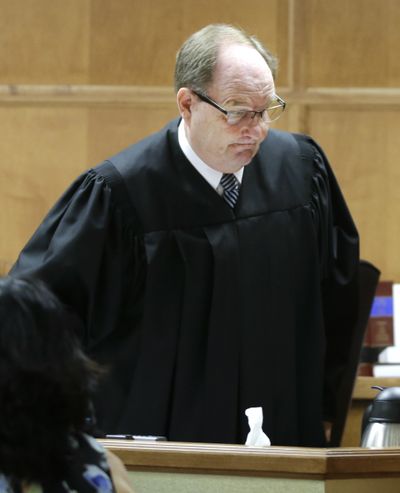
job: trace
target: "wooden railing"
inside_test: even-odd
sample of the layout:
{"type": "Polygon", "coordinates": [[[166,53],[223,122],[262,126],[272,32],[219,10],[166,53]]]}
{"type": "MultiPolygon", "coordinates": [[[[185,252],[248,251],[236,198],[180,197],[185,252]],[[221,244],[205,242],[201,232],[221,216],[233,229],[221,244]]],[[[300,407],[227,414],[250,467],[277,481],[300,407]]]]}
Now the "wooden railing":
{"type": "Polygon", "coordinates": [[[318,449],[314,448],[276,447],[257,448],[237,445],[201,444],[165,442],[145,442],[125,440],[103,440],[103,444],[119,456],[129,470],[133,485],[137,493],[155,491],[163,484],[162,491],[178,493],[191,490],[196,493],[226,491],[233,493],[237,491],[265,492],[286,491],[284,493],[310,491],[328,491],[332,493],[355,491],[389,493],[400,490],[400,449],[386,449],[374,450],[357,448],[318,449]]]}

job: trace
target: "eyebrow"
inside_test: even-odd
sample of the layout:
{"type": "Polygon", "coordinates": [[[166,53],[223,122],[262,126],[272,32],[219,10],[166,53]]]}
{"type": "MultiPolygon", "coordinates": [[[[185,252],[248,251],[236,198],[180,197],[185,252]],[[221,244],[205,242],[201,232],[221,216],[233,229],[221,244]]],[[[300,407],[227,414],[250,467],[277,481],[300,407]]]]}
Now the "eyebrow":
{"type": "Polygon", "coordinates": [[[245,113],[250,112],[248,113],[254,112],[258,113],[266,111],[268,108],[268,102],[267,105],[261,108],[257,109],[250,108],[248,105],[241,104],[235,105],[223,105],[224,108],[229,112],[241,112],[245,113]]]}
{"type": "MultiPolygon", "coordinates": [[[[242,101],[233,99],[231,100],[229,99],[221,104],[225,109],[226,105],[231,105],[242,106],[245,108],[250,108],[247,104],[242,101]]],[[[275,93],[270,97],[269,97],[267,102],[265,106],[258,111],[261,111],[266,110],[271,101],[274,97],[275,93]]],[[[242,111],[256,111],[258,110],[249,109],[245,110],[242,111]]]]}

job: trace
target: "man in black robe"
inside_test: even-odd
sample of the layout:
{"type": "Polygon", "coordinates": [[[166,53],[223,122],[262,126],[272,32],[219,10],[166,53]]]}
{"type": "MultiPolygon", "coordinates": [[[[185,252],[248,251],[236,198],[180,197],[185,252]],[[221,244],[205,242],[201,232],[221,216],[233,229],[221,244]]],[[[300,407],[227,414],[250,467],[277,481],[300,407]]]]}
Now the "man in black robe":
{"type": "Polygon", "coordinates": [[[61,197],[23,250],[12,272],[41,277],[84,320],[85,332],[80,335],[89,354],[110,369],[95,404],[99,425],[105,432],[164,435],[170,440],[233,443],[244,443],[248,429],[244,409],[255,406],[264,408],[264,429],[274,445],[324,446],[325,440],[323,421],[335,419],[334,393],[346,356],[329,348],[347,348],[350,317],[342,299],[352,301],[354,279],[358,262],[358,239],[356,229],[322,150],[309,137],[270,130],[270,122],[284,110],[284,101],[275,94],[273,57],[252,37],[227,25],[210,25],[190,37],[178,53],[176,69],[177,102],[181,118],[170,122],[165,128],[83,174],[61,197]]]}

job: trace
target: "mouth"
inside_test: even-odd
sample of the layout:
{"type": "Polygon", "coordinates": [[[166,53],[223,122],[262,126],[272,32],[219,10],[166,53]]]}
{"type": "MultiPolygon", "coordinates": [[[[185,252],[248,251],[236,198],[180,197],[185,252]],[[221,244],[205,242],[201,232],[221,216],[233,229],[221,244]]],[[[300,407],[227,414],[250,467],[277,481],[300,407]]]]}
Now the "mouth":
{"type": "Polygon", "coordinates": [[[253,147],[257,145],[257,142],[253,142],[254,141],[250,142],[238,142],[233,145],[241,146],[244,146],[253,147]]]}
{"type": "Polygon", "coordinates": [[[246,143],[237,143],[233,144],[233,149],[236,149],[236,152],[249,152],[253,153],[258,148],[258,144],[255,142],[248,142],[246,143]]]}

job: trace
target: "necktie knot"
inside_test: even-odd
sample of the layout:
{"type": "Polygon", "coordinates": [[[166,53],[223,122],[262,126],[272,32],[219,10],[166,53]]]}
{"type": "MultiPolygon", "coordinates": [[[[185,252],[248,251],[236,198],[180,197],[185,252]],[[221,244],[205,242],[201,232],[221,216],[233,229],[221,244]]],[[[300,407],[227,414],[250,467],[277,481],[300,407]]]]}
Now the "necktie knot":
{"type": "Polygon", "coordinates": [[[222,175],[220,182],[223,192],[222,196],[227,203],[232,209],[234,207],[237,201],[239,194],[239,183],[237,179],[234,174],[228,173],[222,175]]]}

